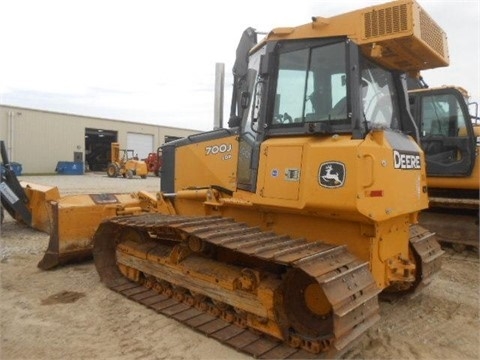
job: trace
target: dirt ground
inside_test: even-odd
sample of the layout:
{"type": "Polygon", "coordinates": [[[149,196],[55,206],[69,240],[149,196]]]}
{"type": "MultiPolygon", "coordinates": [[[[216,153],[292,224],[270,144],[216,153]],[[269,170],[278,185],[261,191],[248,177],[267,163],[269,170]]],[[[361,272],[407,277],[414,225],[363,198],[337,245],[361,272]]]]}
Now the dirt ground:
{"type": "MultiPolygon", "coordinates": [[[[0,292],[0,359],[35,359],[39,360],[68,359],[245,359],[249,357],[200,334],[171,319],[162,316],[107,289],[99,280],[92,262],[71,265],[52,271],[42,271],[36,266],[48,245],[48,235],[18,224],[7,216],[1,229],[0,252],[1,287],[0,292]]],[[[391,302],[381,302],[381,320],[362,337],[357,345],[343,356],[349,359],[480,359],[479,284],[479,261],[477,253],[457,253],[447,250],[441,271],[430,286],[413,299],[402,298],[391,302]]],[[[159,190],[159,178],[135,179],[112,179],[100,174],[89,174],[81,176],[21,176],[20,180],[59,187],[61,194],[136,191],[141,189],[153,192],[159,190]]]]}

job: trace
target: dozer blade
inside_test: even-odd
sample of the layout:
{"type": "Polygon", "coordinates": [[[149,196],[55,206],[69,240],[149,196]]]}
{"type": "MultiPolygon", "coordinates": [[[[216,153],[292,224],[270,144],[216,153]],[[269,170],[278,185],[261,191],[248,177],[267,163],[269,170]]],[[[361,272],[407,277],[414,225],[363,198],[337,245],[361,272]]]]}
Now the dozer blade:
{"type": "MultiPolygon", "coordinates": [[[[114,216],[136,214],[147,211],[156,211],[158,204],[168,207],[164,202],[157,203],[157,196],[143,191],[137,193],[127,194],[84,194],[61,197],[57,187],[47,186],[25,182],[19,182],[13,172],[7,169],[7,176],[2,176],[1,190],[2,204],[7,204],[7,210],[15,220],[22,222],[33,228],[50,234],[50,240],[46,253],[37,266],[45,270],[51,269],[59,265],[71,262],[79,262],[92,257],[92,236],[101,221],[114,216]],[[21,208],[13,205],[22,204],[21,208]]],[[[169,212],[168,208],[163,210],[169,212]]]]}
{"type": "Polygon", "coordinates": [[[51,221],[52,215],[49,203],[52,201],[58,201],[60,198],[60,194],[57,187],[47,186],[21,181],[20,184],[28,200],[28,205],[31,215],[31,221],[28,225],[36,229],[47,233],[51,233],[51,221]]]}
{"type": "Polygon", "coordinates": [[[138,214],[151,208],[149,200],[155,201],[153,197],[146,197],[146,193],[142,193],[145,197],[138,194],[90,194],[66,196],[55,201],[45,202],[49,208],[49,228],[50,238],[47,250],[42,260],[38,263],[38,267],[44,270],[48,270],[60,265],[87,260],[92,257],[92,237],[99,224],[104,220],[115,216],[129,214],[138,214]]]}

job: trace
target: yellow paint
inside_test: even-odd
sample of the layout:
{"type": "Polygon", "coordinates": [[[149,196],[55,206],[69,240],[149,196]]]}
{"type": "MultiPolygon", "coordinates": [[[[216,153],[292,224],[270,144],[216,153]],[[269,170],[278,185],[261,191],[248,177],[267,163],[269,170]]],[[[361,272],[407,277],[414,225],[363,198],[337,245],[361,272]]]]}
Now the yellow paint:
{"type": "MultiPolygon", "coordinates": [[[[322,138],[310,137],[274,138],[264,141],[261,146],[256,193],[237,190],[231,196],[215,190],[185,190],[197,183],[196,177],[189,176],[186,170],[179,170],[176,174],[177,185],[185,189],[177,192],[174,205],[177,214],[194,215],[221,215],[282,234],[340,245],[346,244],[351,252],[370,263],[370,267],[378,286],[383,289],[399,277],[389,269],[389,262],[398,263],[409,258],[409,225],[416,220],[416,213],[428,207],[424,161],[421,155],[422,169],[403,170],[394,168],[393,150],[385,131],[377,130],[363,140],[352,140],[350,135],[338,135],[322,138]],[[326,176],[325,165],[331,162],[341,163],[345,170],[344,183],[340,185],[332,171],[326,176]],[[332,187],[322,186],[322,177],[326,177],[332,187]]],[[[198,168],[205,168],[202,185],[210,184],[230,188],[228,174],[234,170],[232,164],[200,155],[205,144],[193,144],[179,149],[176,161],[180,163],[196,163],[198,168]]],[[[421,151],[412,139],[396,134],[401,137],[420,153],[421,151]]],[[[405,280],[412,280],[406,275],[405,280]]]]}
{"type": "Polygon", "coordinates": [[[197,143],[187,146],[179,147],[176,151],[176,163],[175,165],[176,189],[184,189],[192,185],[193,178],[196,187],[208,187],[212,184],[220,184],[225,188],[233,191],[236,187],[236,173],[238,154],[238,143],[237,136],[231,136],[223,138],[197,143]],[[206,162],[210,165],[205,166],[206,162]]]}
{"type": "MultiPolygon", "coordinates": [[[[410,72],[417,72],[421,70],[448,65],[449,61],[447,38],[446,34],[426,12],[414,0],[400,0],[377,5],[343,14],[326,19],[319,17],[313,18],[313,22],[293,28],[280,28],[272,30],[264,41],[278,40],[315,38],[346,35],[361,48],[362,52],[387,68],[410,72]]],[[[257,46],[263,46],[263,42],[257,46]]]]}

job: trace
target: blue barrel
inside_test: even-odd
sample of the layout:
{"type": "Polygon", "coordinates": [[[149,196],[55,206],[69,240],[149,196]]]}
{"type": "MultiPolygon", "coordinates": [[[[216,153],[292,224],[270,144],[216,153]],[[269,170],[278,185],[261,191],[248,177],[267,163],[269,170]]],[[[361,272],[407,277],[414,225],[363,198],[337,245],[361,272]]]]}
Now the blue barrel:
{"type": "MultiPolygon", "coordinates": [[[[10,164],[10,168],[14,173],[16,176],[20,176],[22,173],[22,165],[19,163],[15,162],[11,162],[10,164]]],[[[3,175],[5,171],[5,168],[3,164],[1,164],[1,174],[3,175]]]]}
{"type": "Polygon", "coordinates": [[[59,174],[64,175],[83,175],[84,173],[84,164],[85,163],[81,162],[80,162],[58,161],[55,171],[59,174]]]}

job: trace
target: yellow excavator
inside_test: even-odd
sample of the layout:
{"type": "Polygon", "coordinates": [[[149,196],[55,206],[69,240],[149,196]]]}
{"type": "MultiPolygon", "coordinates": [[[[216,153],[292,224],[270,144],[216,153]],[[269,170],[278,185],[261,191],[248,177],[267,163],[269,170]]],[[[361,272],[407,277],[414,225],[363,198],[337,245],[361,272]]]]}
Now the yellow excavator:
{"type": "Polygon", "coordinates": [[[429,209],[421,214],[419,222],[432,231],[436,232],[438,240],[443,244],[449,245],[459,252],[469,248],[479,250],[479,188],[480,178],[479,149],[480,127],[478,123],[478,113],[470,114],[467,91],[460,87],[446,86],[430,89],[423,79],[419,77],[418,81],[409,80],[409,94],[411,110],[420,132],[420,143],[426,157],[427,173],[427,183],[429,191],[429,209]]]}
{"type": "Polygon", "coordinates": [[[415,292],[427,285],[440,267],[442,250],[433,233],[418,225],[418,214],[429,206],[424,154],[418,144],[421,136],[410,113],[405,73],[449,65],[446,34],[414,0],[400,0],[328,18],[315,17],[306,25],[273,29],[259,44],[251,27],[243,33],[237,50],[229,127],[199,134],[164,145],[161,190],[155,195],[141,192],[126,198],[119,194],[80,195],[48,201],[52,252],[42,268],[55,267],[70,250],[93,250],[94,261],[101,280],[113,290],[254,357],[281,358],[337,356],[346,350],[379,319],[379,292],[404,294],[415,292]]]}

